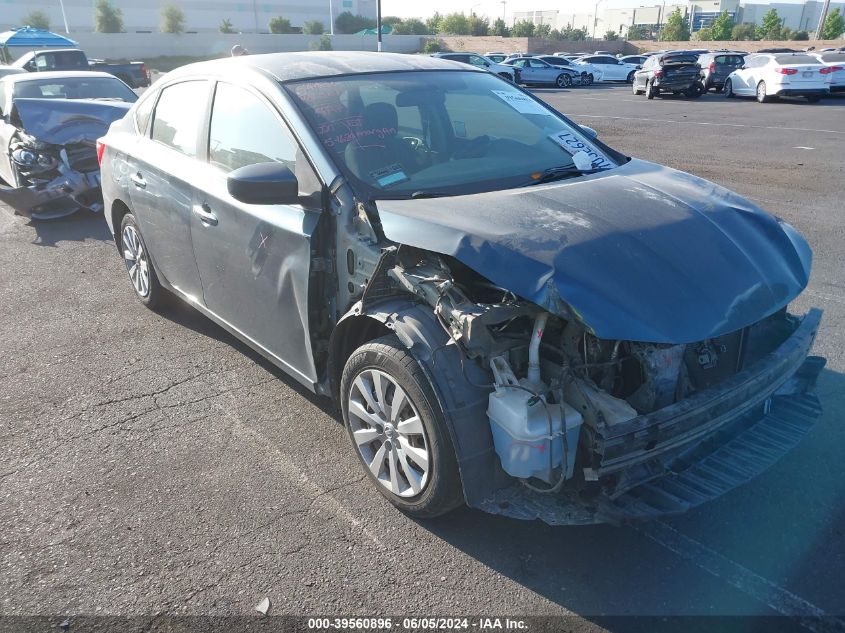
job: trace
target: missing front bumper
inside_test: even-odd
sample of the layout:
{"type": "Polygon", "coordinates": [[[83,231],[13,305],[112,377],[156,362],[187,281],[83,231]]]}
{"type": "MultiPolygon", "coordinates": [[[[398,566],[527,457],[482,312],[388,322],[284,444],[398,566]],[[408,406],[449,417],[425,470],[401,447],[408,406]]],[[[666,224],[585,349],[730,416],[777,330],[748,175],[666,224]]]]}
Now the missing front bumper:
{"type": "Polygon", "coordinates": [[[20,187],[10,187],[0,186],[0,201],[10,206],[20,215],[39,218],[60,217],[81,208],[96,212],[102,211],[102,197],[100,191],[100,172],[82,173],[67,169],[55,178],[44,184],[20,187]]]}

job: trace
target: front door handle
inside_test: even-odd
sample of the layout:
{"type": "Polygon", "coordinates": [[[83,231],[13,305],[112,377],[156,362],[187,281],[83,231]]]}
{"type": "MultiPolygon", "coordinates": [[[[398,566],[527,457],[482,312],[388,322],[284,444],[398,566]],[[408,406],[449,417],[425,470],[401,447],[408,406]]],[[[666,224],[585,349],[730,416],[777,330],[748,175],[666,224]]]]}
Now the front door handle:
{"type": "Polygon", "coordinates": [[[205,225],[217,226],[218,222],[217,216],[212,212],[209,206],[205,203],[198,205],[194,205],[193,212],[205,225]]]}
{"type": "Polygon", "coordinates": [[[147,183],[142,176],[140,172],[131,175],[130,178],[131,182],[137,187],[142,189],[146,188],[147,183]]]}

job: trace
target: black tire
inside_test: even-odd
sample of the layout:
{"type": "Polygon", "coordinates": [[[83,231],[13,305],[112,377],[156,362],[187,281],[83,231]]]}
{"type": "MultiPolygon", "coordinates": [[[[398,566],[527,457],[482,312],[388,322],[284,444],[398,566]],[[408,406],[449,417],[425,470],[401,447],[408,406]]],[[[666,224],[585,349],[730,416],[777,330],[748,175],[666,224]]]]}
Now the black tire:
{"type": "Polygon", "coordinates": [[[556,78],[555,85],[559,88],[567,88],[571,86],[571,78],[567,73],[562,73],[556,78]]]}
{"type": "Polygon", "coordinates": [[[647,99],[654,99],[657,92],[653,86],[651,81],[647,81],[645,87],[645,94],[647,99]]]}
{"type": "Polygon", "coordinates": [[[628,75],[626,79],[626,82],[630,84],[632,84],[634,80],[635,71],[631,71],[628,75]]]}
{"type": "Polygon", "coordinates": [[[723,93],[726,98],[734,98],[735,94],[732,88],[732,81],[727,79],[723,87],[723,93]]]}
{"type": "Polygon", "coordinates": [[[806,95],[806,98],[809,103],[813,104],[817,103],[821,100],[821,96],[817,95],[806,95]]]}
{"type": "Polygon", "coordinates": [[[638,89],[636,85],[636,84],[635,80],[631,85],[632,85],[632,89],[633,95],[638,96],[643,94],[643,90],[638,89]]]}
{"type": "MultiPolygon", "coordinates": [[[[132,213],[126,213],[121,222],[119,240],[119,247],[136,296],[147,308],[154,309],[166,304],[167,292],[161,285],[137,222],[132,213]],[[128,231],[134,231],[143,250],[143,260],[145,260],[148,279],[146,286],[146,291],[143,291],[143,283],[140,290],[133,276],[130,260],[127,255],[127,247],[131,248],[132,239],[127,235],[128,231]]],[[[140,270],[135,274],[141,274],[140,270]]]]}
{"type": "Polygon", "coordinates": [[[700,84],[696,83],[691,86],[685,93],[687,97],[692,98],[699,98],[703,93],[703,89],[700,84]]]}
{"type": "Polygon", "coordinates": [[[393,333],[359,347],[348,359],[342,374],[340,389],[340,398],[344,422],[354,449],[366,474],[381,494],[400,510],[415,518],[431,518],[445,514],[464,503],[459,471],[451,438],[432,386],[421,366],[409,353],[393,333]],[[369,370],[377,370],[387,375],[401,387],[424,427],[429,463],[427,480],[420,492],[414,496],[402,497],[388,490],[371,471],[355,441],[349,411],[352,388],[358,376],[369,370]]]}
{"type": "Polygon", "coordinates": [[[765,103],[770,100],[766,92],[766,85],[764,81],[760,81],[757,86],[756,93],[756,98],[759,103],[765,103]]]}
{"type": "Polygon", "coordinates": [[[593,84],[595,80],[593,75],[591,72],[589,75],[588,73],[587,80],[588,80],[587,85],[591,85],[593,84]]]}

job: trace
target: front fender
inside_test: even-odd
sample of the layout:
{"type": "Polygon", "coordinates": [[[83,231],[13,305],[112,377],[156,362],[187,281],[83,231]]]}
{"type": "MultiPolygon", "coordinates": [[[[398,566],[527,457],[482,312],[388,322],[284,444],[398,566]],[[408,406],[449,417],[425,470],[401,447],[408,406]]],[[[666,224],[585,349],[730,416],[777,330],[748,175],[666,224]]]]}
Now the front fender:
{"type": "MultiPolygon", "coordinates": [[[[486,412],[489,394],[492,390],[491,379],[475,362],[467,359],[459,345],[447,334],[429,307],[416,302],[412,298],[396,297],[374,304],[362,313],[360,301],[340,320],[335,331],[342,335],[349,328],[342,325],[349,319],[373,321],[393,332],[419,364],[431,383],[453,443],[460,472],[466,504],[476,507],[496,490],[512,483],[502,469],[494,449],[491,431],[486,412]]],[[[333,345],[331,349],[339,349],[340,345],[333,345]]]]}

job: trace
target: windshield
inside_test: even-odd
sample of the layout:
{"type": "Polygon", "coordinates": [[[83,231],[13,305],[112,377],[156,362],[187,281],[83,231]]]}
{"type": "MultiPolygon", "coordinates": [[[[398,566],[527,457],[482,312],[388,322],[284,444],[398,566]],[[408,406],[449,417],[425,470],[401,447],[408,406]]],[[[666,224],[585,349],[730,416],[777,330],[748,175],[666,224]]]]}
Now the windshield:
{"type": "Polygon", "coordinates": [[[543,172],[551,168],[573,167],[581,171],[615,168],[620,160],[610,149],[586,137],[582,131],[537,100],[494,75],[480,72],[421,71],[355,75],[294,82],[284,84],[345,176],[368,197],[409,197],[413,194],[456,195],[510,188],[541,181],[543,172]]]}
{"type": "Polygon", "coordinates": [[[15,98],[49,98],[72,99],[110,99],[128,102],[134,102],[139,98],[133,91],[120,81],[115,78],[107,77],[64,77],[62,78],[36,79],[17,82],[14,92],[15,98]]]}

